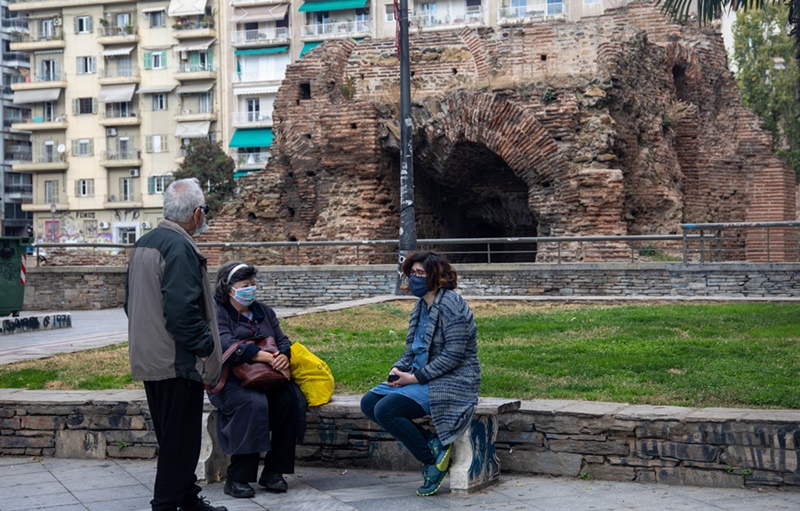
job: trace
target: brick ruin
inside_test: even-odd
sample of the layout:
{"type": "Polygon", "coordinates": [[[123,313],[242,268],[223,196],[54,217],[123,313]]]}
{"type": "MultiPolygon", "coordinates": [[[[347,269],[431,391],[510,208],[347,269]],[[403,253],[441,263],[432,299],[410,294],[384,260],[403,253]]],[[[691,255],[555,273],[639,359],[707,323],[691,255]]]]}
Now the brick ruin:
{"type": "MultiPolygon", "coordinates": [[[[771,151],[771,136],[760,128],[760,120],[739,102],[739,94],[718,31],[671,23],[650,3],[636,2],[578,22],[554,21],[516,26],[412,34],[410,44],[414,130],[415,190],[418,238],[449,238],[680,233],[680,223],[795,220],[795,176],[771,151]]],[[[399,130],[398,126],[399,68],[393,40],[331,41],[312,50],[289,68],[275,103],[273,155],[266,169],[240,179],[242,196],[228,204],[201,241],[288,241],[397,239],[399,226],[399,130]]],[[[247,249],[247,260],[262,264],[281,263],[274,251],[247,249]]],[[[626,257],[620,247],[609,244],[597,259],[626,257]]],[[[743,237],[738,243],[757,261],[760,248],[743,237]]],[[[234,249],[217,249],[215,256],[224,259],[238,255],[234,249]]],[[[553,258],[543,245],[537,249],[538,262],[553,258]]],[[[776,261],[775,237],[773,230],[772,261],[776,261]]]]}

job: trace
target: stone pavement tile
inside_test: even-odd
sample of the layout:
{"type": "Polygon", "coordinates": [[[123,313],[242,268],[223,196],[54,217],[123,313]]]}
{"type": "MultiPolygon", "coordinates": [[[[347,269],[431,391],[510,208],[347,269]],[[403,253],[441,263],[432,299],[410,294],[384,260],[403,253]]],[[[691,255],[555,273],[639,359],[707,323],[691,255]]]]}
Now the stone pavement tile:
{"type": "Polygon", "coordinates": [[[302,482],[298,481],[296,477],[287,475],[285,478],[289,486],[289,490],[285,493],[273,493],[265,490],[256,484],[252,484],[256,491],[256,495],[251,499],[267,508],[273,505],[283,505],[289,503],[293,503],[314,500],[323,500],[328,497],[325,493],[302,482]]]}
{"type": "MultiPolygon", "coordinates": [[[[347,502],[359,500],[366,500],[388,498],[403,498],[411,496],[417,497],[415,492],[419,484],[413,484],[409,482],[401,482],[397,483],[365,486],[364,486],[325,491],[326,494],[343,502],[347,502]]],[[[440,490],[446,490],[446,482],[440,490]]]]}
{"type": "MultiPolygon", "coordinates": [[[[88,511],[86,507],[81,504],[72,504],[70,505],[59,506],[53,507],[48,507],[38,508],[34,511],[88,511]]],[[[147,511],[149,511],[149,505],[147,511]]],[[[1,508],[4,510],[6,508],[1,508]]]]}
{"type": "Polygon", "coordinates": [[[578,492],[578,488],[574,481],[563,479],[548,477],[510,477],[501,475],[501,482],[491,487],[492,491],[509,496],[515,499],[526,501],[543,497],[549,497],[574,494],[578,492]]]}
{"type": "Polygon", "coordinates": [[[357,509],[352,506],[334,499],[329,498],[322,500],[312,500],[300,502],[279,504],[272,504],[268,507],[269,511],[354,511],[357,509]]]}
{"type": "Polygon", "coordinates": [[[43,495],[27,495],[23,497],[13,498],[2,498],[2,511],[29,511],[38,510],[42,508],[52,508],[60,506],[74,505],[80,505],[80,502],[73,496],[67,492],[43,495]]]}
{"type": "Polygon", "coordinates": [[[83,460],[55,458],[47,460],[47,469],[58,479],[63,482],[71,482],[113,476],[117,477],[121,480],[128,478],[128,473],[112,460],[83,460]]]}
{"type": "Polygon", "coordinates": [[[85,501],[84,504],[89,511],[151,511],[150,501],[152,496],[144,498],[110,500],[106,500],[86,503],[85,501]]]}
{"type": "Polygon", "coordinates": [[[800,507],[800,493],[797,498],[791,499],[777,493],[761,494],[753,492],[752,495],[746,496],[739,495],[735,496],[725,496],[721,495],[712,502],[709,502],[727,511],[743,511],[758,510],[781,511],[797,511],[800,507]]]}
{"type": "Polygon", "coordinates": [[[71,492],[76,493],[91,490],[98,490],[113,491],[117,488],[127,488],[132,486],[139,487],[144,487],[149,486],[139,482],[125,473],[125,475],[112,474],[99,476],[92,474],[86,474],[86,477],[80,478],[70,478],[65,480],[63,477],[57,477],[64,487],[71,492]]]}
{"type": "Polygon", "coordinates": [[[237,499],[226,495],[227,500],[209,500],[213,506],[224,506],[230,511],[263,511],[269,508],[255,502],[251,499],[241,498],[237,499]]]}
{"type": "Polygon", "coordinates": [[[0,475],[0,490],[6,488],[28,484],[35,479],[38,483],[58,482],[54,476],[45,470],[46,471],[24,472],[18,474],[0,475]]]}
{"type": "Polygon", "coordinates": [[[17,458],[17,463],[7,464],[0,466],[0,487],[4,485],[3,478],[11,476],[11,477],[25,474],[36,475],[38,478],[40,474],[48,472],[47,468],[39,462],[28,458],[17,458]]]}
{"type": "Polygon", "coordinates": [[[128,499],[147,498],[148,500],[152,498],[152,491],[151,489],[139,484],[125,486],[126,481],[120,481],[120,485],[109,485],[99,486],[94,489],[90,489],[70,492],[81,502],[87,504],[92,502],[128,499]]]}
{"type": "Polygon", "coordinates": [[[150,460],[117,460],[116,464],[134,479],[140,483],[151,488],[154,486],[156,471],[156,465],[150,460]]]}
{"type": "Polygon", "coordinates": [[[454,510],[469,509],[483,509],[479,506],[504,506],[511,503],[519,503],[520,501],[506,494],[495,491],[490,486],[490,488],[467,495],[449,493],[439,494],[435,495],[436,505],[454,510]]]}
{"type": "MultiPolygon", "coordinates": [[[[322,469],[316,469],[308,472],[300,468],[297,475],[300,480],[319,490],[324,491],[347,488],[364,487],[374,485],[384,485],[393,482],[413,481],[415,483],[422,478],[417,472],[393,472],[362,470],[322,469]]],[[[411,488],[415,491],[419,484],[411,488]]]]}
{"type": "MultiPolygon", "coordinates": [[[[66,492],[64,486],[55,480],[48,482],[41,482],[37,479],[31,480],[29,476],[27,482],[6,486],[0,486],[0,494],[4,498],[19,498],[28,495],[46,495],[66,492]]],[[[0,509],[2,509],[2,505],[0,502],[0,509]]]]}
{"type": "Polygon", "coordinates": [[[410,496],[402,498],[377,498],[351,501],[347,503],[359,511],[390,511],[441,510],[445,509],[437,504],[437,496],[427,497],[420,497],[413,493],[410,496]]]}

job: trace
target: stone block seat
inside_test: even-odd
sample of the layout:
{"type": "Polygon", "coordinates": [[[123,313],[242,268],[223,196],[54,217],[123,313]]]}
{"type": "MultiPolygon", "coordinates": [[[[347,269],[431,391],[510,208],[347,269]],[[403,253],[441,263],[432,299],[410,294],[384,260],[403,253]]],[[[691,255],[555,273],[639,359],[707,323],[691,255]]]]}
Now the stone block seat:
{"type": "MultiPolygon", "coordinates": [[[[354,396],[335,396],[328,404],[312,408],[308,411],[308,428],[303,452],[298,448],[298,457],[306,464],[341,466],[367,466],[377,469],[407,469],[418,468],[418,464],[404,448],[395,448],[399,443],[364,417],[360,409],[360,395],[354,396]],[[380,456],[388,450],[406,457],[405,463],[397,464],[397,456],[380,456]]],[[[454,443],[453,462],[450,474],[450,489],[456,493],[471,493],[500,480],[500,464],[495,451],[495,442],[498,430],[498,415],[520,409],[520,401],[494,398],[480,398],[470,426],[454,443]]],[[[206,400],[203,421],[203,441],[200,460],[196,470],[197,479],[214,482],[224,479],[229,458],[218,448],[216,432],[216,409],[206,400]]],[[[428,418],[422,420],[431,423],[428,418]]]]}

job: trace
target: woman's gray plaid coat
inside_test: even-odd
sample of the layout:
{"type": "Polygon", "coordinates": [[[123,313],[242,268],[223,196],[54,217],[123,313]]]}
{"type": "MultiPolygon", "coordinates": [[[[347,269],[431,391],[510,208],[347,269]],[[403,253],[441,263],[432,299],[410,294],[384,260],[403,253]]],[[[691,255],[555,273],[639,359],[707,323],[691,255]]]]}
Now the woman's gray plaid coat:
{"type": "MultiPolygon", "coordinates": [[[[472,312],[462,297],[452,290],[439,289],[429,312],[430,316],[424,340],[428,346],[428,364],[413,373],[421,384],[428,383],[432,421],[441,442],[445,445],[452,443],[466,430],[473,416],[478,397],[481,375],[477,352],[477,332],[472,312]]],[[[411,368],[414,356],[411,349],[424,300],[420,299],[411,312],[405,352],[394,365],[404,372],[411,368]]]]}

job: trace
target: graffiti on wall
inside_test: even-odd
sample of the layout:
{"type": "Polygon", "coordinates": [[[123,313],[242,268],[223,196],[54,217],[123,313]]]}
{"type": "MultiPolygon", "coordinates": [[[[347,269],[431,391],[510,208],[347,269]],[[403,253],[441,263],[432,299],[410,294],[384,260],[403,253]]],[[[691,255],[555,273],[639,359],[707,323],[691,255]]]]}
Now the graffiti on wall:
{"type": "Polygon", "coordinates": [[[50,315],[3,319],[0,323],[0,335],[6,335],[18,333],[65,328],[71,328],[71,314],[53,314],[50,315]]]}

